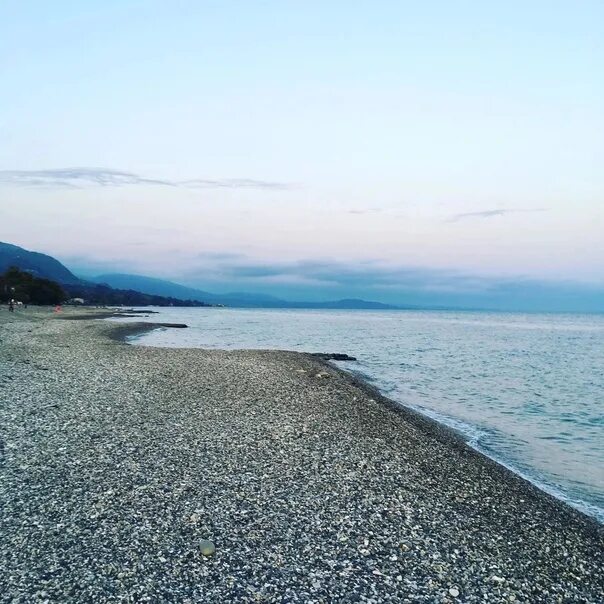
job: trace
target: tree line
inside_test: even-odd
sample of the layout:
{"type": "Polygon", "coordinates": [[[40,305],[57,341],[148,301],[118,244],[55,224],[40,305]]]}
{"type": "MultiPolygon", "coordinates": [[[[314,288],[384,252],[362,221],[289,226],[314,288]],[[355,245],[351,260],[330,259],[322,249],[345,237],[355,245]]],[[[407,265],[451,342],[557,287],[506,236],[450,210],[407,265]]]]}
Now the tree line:
{"type": "Polygon", "coordinates": [[[7,302],[14,299],[25,304],[46,305],[52,305],[59,304],[66,299],[66,293],[62,287],[57,283],[48,279],[40,278],[21,270],[16,267],[10,267],[4,274],[0,275],[0,301],[7,302]]]}

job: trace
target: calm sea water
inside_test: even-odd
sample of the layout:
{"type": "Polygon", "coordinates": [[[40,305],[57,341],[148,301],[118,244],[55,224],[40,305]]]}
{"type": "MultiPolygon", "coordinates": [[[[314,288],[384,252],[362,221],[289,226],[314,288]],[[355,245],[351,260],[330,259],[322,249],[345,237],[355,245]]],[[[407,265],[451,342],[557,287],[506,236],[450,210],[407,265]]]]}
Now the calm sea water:
{"type": "Polygon", "coordinates": [[[359,358],[357,363],[337,363],[345,369],[361,374],[388,396],[461,430],[475,447],[577,507],[604,521],[604,315],[530,314],[473,312],[261,310],[199,308],[191,309],[163,309],[146,319],[188,323],[187,330],[156,330],[136,340],[145,345],[175,347],[282,349],[312,352],[344,352],[359,358]]]}

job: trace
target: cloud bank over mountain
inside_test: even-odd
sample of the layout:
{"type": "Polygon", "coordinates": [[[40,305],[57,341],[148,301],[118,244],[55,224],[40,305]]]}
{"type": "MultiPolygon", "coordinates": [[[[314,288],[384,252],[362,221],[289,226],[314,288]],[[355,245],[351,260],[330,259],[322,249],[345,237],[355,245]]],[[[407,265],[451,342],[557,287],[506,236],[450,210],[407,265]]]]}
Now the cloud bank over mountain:
{"type": "MultiPolygon", "coordinates": [[[[310,260],[291,262],[261,262],[237,253],[205,253],[191,260],[191,264],[179,270],[150,275],[168,279],[192,287],[221,293],[244,291],[280,297],[284,299],[306,301],[321,301],[345,298],[358,298],[374,300],[387,304],[407,306],[469,308],[532,311],[571,311],[604,312],[604,287],[591,283],[537,280],[524,277],[494,277],[449,270],[407,266],[397,266],[376,260],[353,264],[334,260],[310,260]]],[[[147,274],[140,266],[94,263],[84,258],[63,258],[67,264],[82,274],[98,274],[104,272],[124,272],[147,274]]]]}

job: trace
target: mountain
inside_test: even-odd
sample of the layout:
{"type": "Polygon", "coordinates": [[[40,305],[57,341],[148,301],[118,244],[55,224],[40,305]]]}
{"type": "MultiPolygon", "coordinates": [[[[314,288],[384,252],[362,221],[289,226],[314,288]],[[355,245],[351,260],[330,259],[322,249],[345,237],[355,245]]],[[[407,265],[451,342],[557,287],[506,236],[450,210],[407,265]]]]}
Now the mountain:
{"type": "Polygon", "coordinates": [[[118,273],[106,274],[91,278],[95,283],[107,285],[114,288],[125,289],[133,289],[148,294],[194,300],[203,301],[214,301],[215,296],[208,292],[188,287],[168,281],[160,279],[138,275],[134,275],[118,273]]]}
{"type": "Polygon", "coordinates": [[[0,242],[0,273],[4,273],[10,267],[15,266],[39,278],[43,278],[52,280],[61,284],[81,284],[82,280],[77,277],[55,258],[38,252],[30,251],[20,247],[11,244],[0,242]]]}
{"type": "Polygon", "coordinates": [[[94,278],[94,282],[107,284],[112,287],[134,289],[150,294],[198,300],[216,304],[221,304],[232,307],[257,308],[298,308],[331,309],[394,309],[398,307],[376,302],[354,299],[350,299],[322,302],[306,302],[288,301],[269,295],[244,292],[236,292],[224,294],[215,294],[189,287],[170,281],[138,275],[116,273],[114,274],[105,274],[94,278]]]}
{"type": "Polygon", "coordinates": [[[80,298],[84,300],[89,304],[105,306],[119,305],[126,306],[174,306],[178,307],[187,306],[210,306],[210,304],[202,301],[187,299],[183,299],[167,296],[153,295],[130,289],[117,289],[104,284],[88,283],[83,284],[63,285],[68,298],[80,298]]]}
{"type": "Polygon", "coordinates": [[[216,294],[182,285],[174,282],[146,276],[118,273],[100,275],[92,279],[97,283],[101,283],[118,288],[132,288],[150,294],[200,300],[216,304],[222,304],[237,307],[260,307],[269,306],[282,307],[288,303],[283,300],[269,295],[238,292],[223,294],[216,294]]]}
{"type": "Polygon", "coordinates": [[[165,306],[209,306],[204,300],[197,298],[193,299],[189,296],[166,296],[144,293],[130,287],[116,288],[103,284],[95,283],[78,278],[55,258],[37,252],[33,252],[11,244],[0,242],[0,280],[3,285],[3,293],[8,286],[12,288],[16,299],[26,302],[45,304],[72,298],[83,298],[88,304],[142,306],[150,305],[165,306]]]}

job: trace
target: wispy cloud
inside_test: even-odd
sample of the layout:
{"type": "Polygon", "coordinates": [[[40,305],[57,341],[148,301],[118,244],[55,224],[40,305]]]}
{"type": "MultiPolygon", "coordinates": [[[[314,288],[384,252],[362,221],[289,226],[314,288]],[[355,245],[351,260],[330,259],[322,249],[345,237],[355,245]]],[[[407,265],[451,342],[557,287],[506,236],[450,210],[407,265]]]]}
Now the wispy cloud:
{"type": "Polygon", "coordinates": [[[171,186],[176,184],[170,181],[143,177],[133,173],[115,170],[96,168],[74,167],[76,168],[65,168],[41,170],[8,170],[0,171],[0,182],[11,184],[26,186],[78,187],[86,185],[109,186],[137,185],[144,184],[171,186]]]}
{"type": "Polygon", "coordinates": [[[175,187],[198,188],[262,189],[279,189],[283,190],[293,188],[292,184],[250,179],[200,179],[174,180],[145,177],[135,173],[124,171],[101,168],[87,167],[75,167],[40,170],[0,170],[0,183],[23,186],[38,187],[78,188],[88,186],[115,187],[131,185],[149,185],[175,187]]]}
{"type": "Polygon", "coordinates": [[[514,213],[526,213],[543,212],[547,210],[544,208],[536,208],[534,209],[497,209],[473,212],[461,213],[453,215],[448,218],[447,222],[455,222],[466,219],[477,218],[489,218],[502,216],[514,213]]]}
{"type": "Polygon", "coordinates": [[[291,189],[294,185],[286,183],[273,182],[253,179],[228,179],[216,180],[194,179],[176,183],[181,186],[204,188],[226,188],[241,189],[249,188],[272,189],[291,189]]]}
{"type": "Polygon", "coordinates": [[[376,207],[374,208],[352,209],[348,211],[349,214],[362,215],[368,214],[371,213],[378,213],[382,212],[382,209],[376,207]]]}

